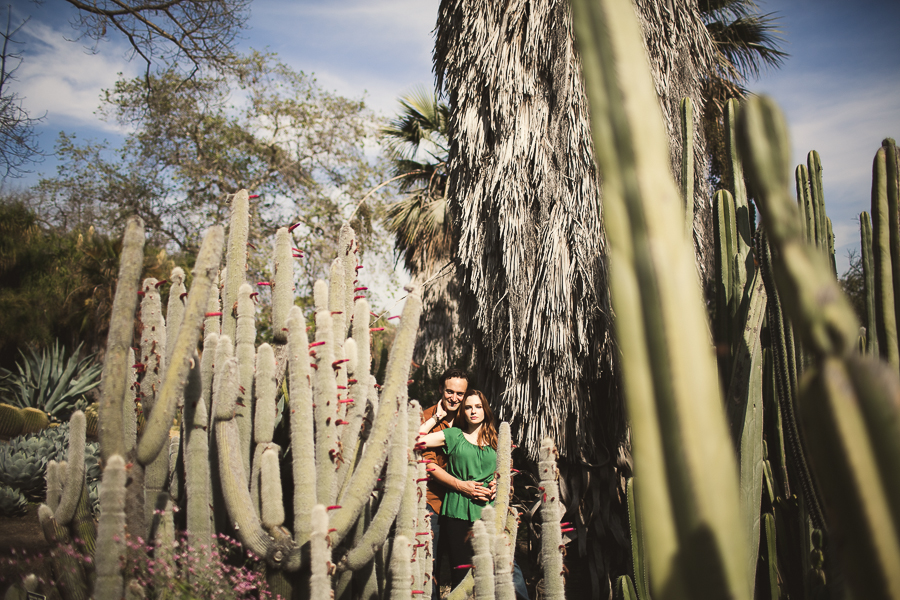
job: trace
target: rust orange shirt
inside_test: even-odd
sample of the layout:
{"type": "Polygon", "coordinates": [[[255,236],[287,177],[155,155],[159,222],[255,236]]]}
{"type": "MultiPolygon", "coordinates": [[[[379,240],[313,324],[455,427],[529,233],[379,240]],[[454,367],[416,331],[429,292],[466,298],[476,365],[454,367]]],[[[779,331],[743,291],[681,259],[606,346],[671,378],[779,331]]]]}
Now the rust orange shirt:
{"type": "MultiPolygon", "coordinates": [[[[440,514],[440,510],[443,498],[447,488],[440,482],[435,479],[430,478],[427,484],[427,490],[426,501],[429,506],[435,513],[440,514]]],[[[434,461],[436,465],[446,470],[447,464],[447,458],[442,448],[432,448],[425,451],[422,455],[423,459],[429,459],[434,461]]],[[[422,411],[422,423],[434,416],[436,410],[437,404],[422,411]]],[[[446,418],[429,431],[430,434],[445,429],[449,426],[446,418]]]]}

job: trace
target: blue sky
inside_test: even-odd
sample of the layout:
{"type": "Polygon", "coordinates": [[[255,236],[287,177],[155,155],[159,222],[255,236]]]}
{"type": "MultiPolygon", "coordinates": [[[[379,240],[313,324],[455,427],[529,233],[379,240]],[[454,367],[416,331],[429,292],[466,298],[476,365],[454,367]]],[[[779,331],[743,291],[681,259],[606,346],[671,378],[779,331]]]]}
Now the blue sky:
{"type": "MultiPolygon", "coordinates": [[[[791,55],[780,70],[770,70],[749,86],[752,91],[772,95],[784,109],[791,129],[795,163],[803,162],[808,150],[817,149],[823,158],[826,203],[837,237],[839,271],[845,269],[847,249],[858,247],[858,213],[868,209],[872,158],[883,137],[900,137],[900,37],[895,34],[900,21],[900,3],[896,0],[757,0],[764,12],[778,12],[786,52],[791,55]]],[[[253,0],[252,15],[240,46],[270,49],[295,68],[315,75],[324,87],[354,98],[364,96],[376,112],[388,117],[395,109],[397,96],[419,85],[432,86],[434,79],[431,67],[432,34],[439,0],[253,0]]],[[[40,129],[42,146],[50,151],[60,129],[77,133],[80,138],[106,138],[115,143],[121,132],[96,118],[100,90],[113,86],[119,72],[134,76],[141,72],[141,65],[123,60],[127,48],[119,38],[101,43],[93,55],[79,42],[66,41],[77,36],[67,23],[73,12],[63,0],[45,0],[40,5],[26,0],[13,0],[13,19],[32,15],[23,35],[25,58],[16,88],[33,115],[48,114],[40,129]]],[[[53,173],[52,158],[37,168],[37,172],[53,173]]],[[[36,179],[37,173],[21,182],[26,185],[36,179]]]]}

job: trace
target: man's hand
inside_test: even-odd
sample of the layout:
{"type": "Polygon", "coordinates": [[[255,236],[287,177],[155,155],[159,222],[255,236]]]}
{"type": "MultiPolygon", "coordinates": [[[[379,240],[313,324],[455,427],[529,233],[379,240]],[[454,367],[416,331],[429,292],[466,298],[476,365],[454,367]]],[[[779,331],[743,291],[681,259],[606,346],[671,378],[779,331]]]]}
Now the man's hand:
{"type": "Polygon", "coordinates": [[[435,425],[445,418],[447,414],[447,412],[444,407],[442,402],[439,401],[436,406],[434,414],[435,420],[435,425]]]}
{"type": "Polygon", "coordinates": [[[456,490],[460,493],[474,500],[487,501],[491,499],[491,490],[479,482],[473,481],[464,481],[456,480],[456,490]]]}
{"type": "Polygon", "coordinates": [[[489,500],[495,500],[496,496],[497,481],[495,479],[488,483],[488,488],[490,491],[490,495],[489,500]]]}

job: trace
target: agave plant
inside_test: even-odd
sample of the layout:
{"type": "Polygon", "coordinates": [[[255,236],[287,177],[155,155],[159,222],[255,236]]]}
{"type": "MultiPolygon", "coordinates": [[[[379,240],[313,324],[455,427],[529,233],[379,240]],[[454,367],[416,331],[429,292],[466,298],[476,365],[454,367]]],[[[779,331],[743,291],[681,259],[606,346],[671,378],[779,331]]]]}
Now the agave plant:
{"type": "Polygon", "coordinates": [[[83,395],[99,385],[103,365],[93,364],[94,354],[79,360],[80,344],[66,360],[66,349],[56,340],[52,349],[44,349],[40,354],[29,348],[30,357],[20,350],[23,360],[16,363],[17,373],[4,369],[0,369],[0,396],[5,402],[21,408],[36,408],[44,411],[54,420],[64,421],[68,419],[76,404],[83,395]]]}

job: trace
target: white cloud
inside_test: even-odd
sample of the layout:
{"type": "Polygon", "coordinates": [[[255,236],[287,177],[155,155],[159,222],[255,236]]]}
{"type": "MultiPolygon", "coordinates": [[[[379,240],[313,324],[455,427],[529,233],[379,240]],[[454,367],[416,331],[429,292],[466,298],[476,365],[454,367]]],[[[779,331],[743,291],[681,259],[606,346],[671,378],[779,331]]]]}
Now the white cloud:
{"type": "Polygon", "coordinates": [[[60,29],[32,20],[22,30],[26,36],[25,59],[17,73],[19,94],[26,99],[26,107],[32,115],[40,115],[46,112],[48,124],[55,127],[90,126],[116,132],[120,130],[112,124],[101,122],[95,113],[100,103],[99,97],[102,90],[113,86],[121,72],[130,77],[140,74],[140,66],[135,62],[127,62],[124,57],[127,49],[122,45],[105,42],[101,44],[100,52],[92,54],[80,43],[67,40],[73,35],[71,29],[60,29]]]}

